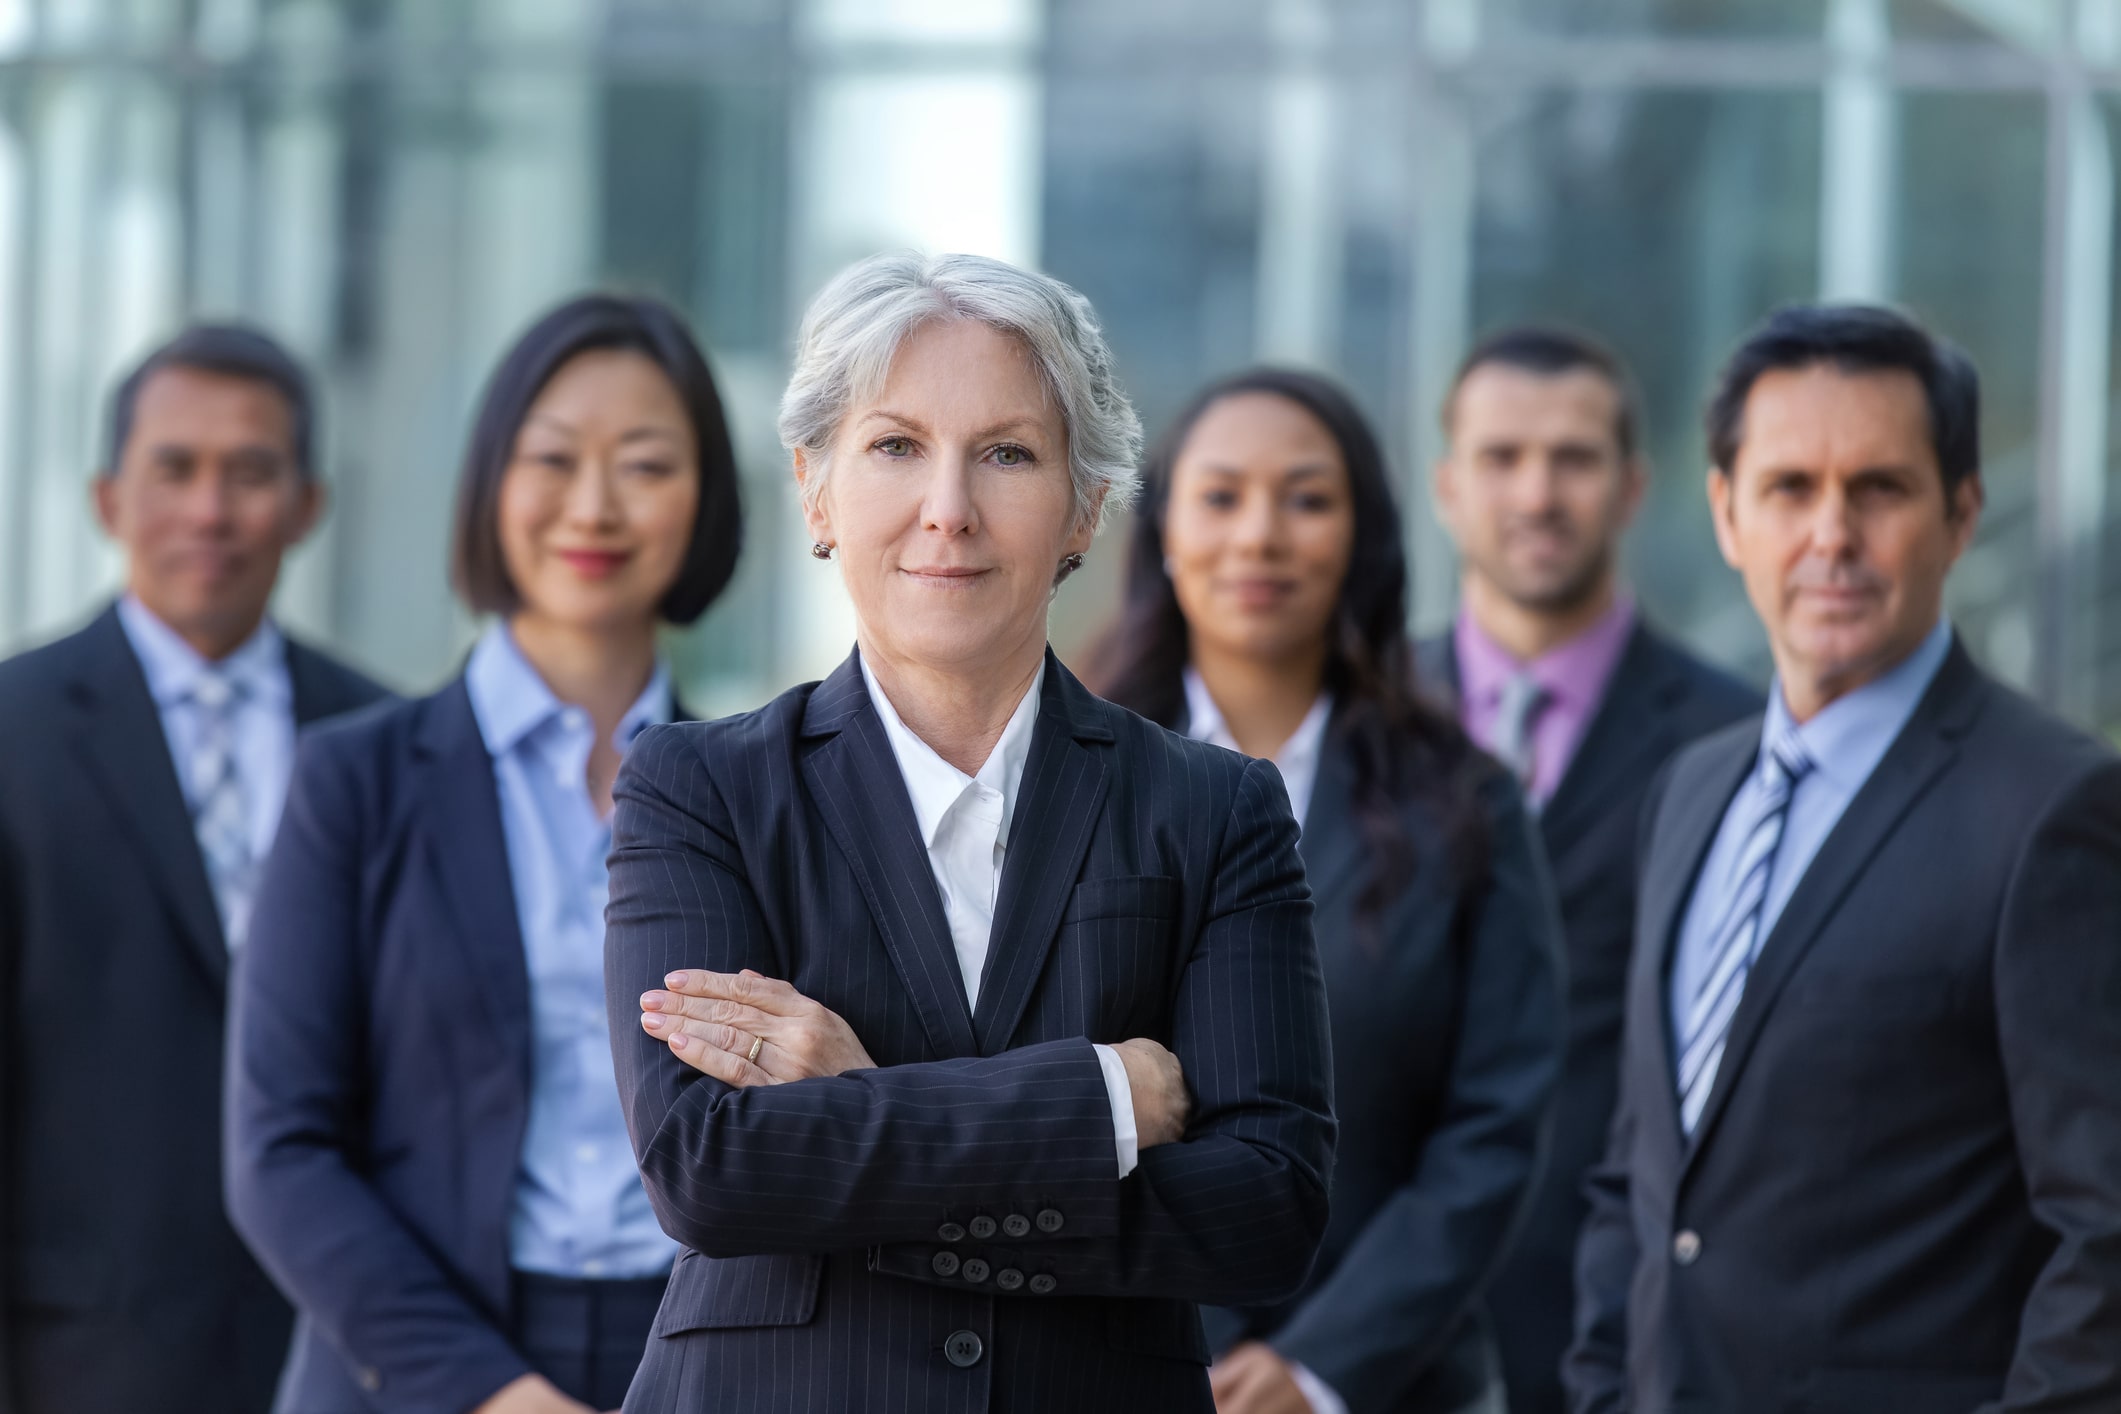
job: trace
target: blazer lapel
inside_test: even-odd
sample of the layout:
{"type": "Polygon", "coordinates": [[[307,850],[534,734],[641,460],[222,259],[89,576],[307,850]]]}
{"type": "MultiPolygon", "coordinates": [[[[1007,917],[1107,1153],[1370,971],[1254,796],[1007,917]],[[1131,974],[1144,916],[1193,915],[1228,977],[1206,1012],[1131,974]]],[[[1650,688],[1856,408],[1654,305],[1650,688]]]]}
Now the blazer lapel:
{"type": "Polygon", "coordinates": [[[1650,970],[1652,996],[1648,1004],[1662,1041],[1658,1082],[1668,1101],[1659,1108],[1675,1148],[1684,1143],[1679,1129],[1676,1044],[1672,1035],[1666,998],[1670,975],[1684,913],[1723,818],[1759,753],[1758,727],[1738,735],[1695,771],[1673,774],[1666,797],[1670,801],[1668,823],[1659,826],[1659,838],[1676,842],[1678,848],[1651,852],[1638,903],[1637,946],[1653,949],[1650,970]]]}
{"type": "Polygon", "coordinates": [[[87,629],[89,657],[70,685],[70,693],[83,709],[74,746],[175,917],[178,933],[218,995],[225,988],[228,966],[227,948],[219,915],[165,733],[142,670],[113,607],[87,629]]]}
{"type": "Polygon", "coordinates": [[[931,866],[903,778],[863,681],[857,652],[814,690],[804,716],[803,735],[830,737],[804,757],[803,770],[811,795],[860,885],[870,911],[935,1052],[944,1059],[977,1054],[962,975],[931,866]]]}
{"type": "Polygon", "coordinates": [[[1022,1016],[1057,935],[1060,919],[1080,872],[1104,799],[1109,778],[1103,755],[1083,744],[1114,740],[1097,702],[1048,650],[1038,718],[1013,817],[974,1021],[981,1055],[1005,1048],[1022,1016]]]}
{"type": "Polygon", "coordinates": [[[1957,741],[1978,711],[1980,675],[1957,641],[1912,717],[1821,845],[1762,946],[1745,983],[1714,1084],[1694,1134],[1688,1162],[1702,1149],[1755,1047],[1765,1021],[1794,971],[1817,941],[1842,899],[1863,875],[1873,855],[1957,753],[1957,741]]]}
{"type": "Polygon", "coordinates": [[[1355,884],[1369,858],[1353,822],[1354,766],[1347,752],[1341,749],[1334,722],[1329,724],[1322,746],[1313,792],[1305,812],[1299,844],[1317,915],[1323,918],[1340,895],[1355,884]]]}
{"type": "Polygon", "coordinates": [[[455,925],[449,932],[456,938],[493,1027],[526,1076],[531,1062],[529,977],[493,766],[462,678],[430,700],[416,739],[416,751],[427,760],[425,807],[434,827],[427,842],[437,879],[455,925]]]}

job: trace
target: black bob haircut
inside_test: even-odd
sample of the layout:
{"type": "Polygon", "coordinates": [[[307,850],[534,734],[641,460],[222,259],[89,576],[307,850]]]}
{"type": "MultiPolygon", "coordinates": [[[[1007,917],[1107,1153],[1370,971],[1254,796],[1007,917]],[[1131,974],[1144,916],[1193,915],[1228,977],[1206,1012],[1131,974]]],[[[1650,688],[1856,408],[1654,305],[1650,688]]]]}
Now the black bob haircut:
{"type": "Polygon", "coordinates": [[[1493,365],[1514,368],[1546,378],[1578,371],[1591,372],[1609,383],[1616,395],[1614,436],[1623,458],[1635,457],[1640,444],[1641,400],[1633,376],[1622,359],[1607,345],[1586,333],[1554,325],[1525,325],[1501,329],[1482,338],[1462,360],[1451,382],[1442,409],[1444,428],[1449,433],[1458,397],[1466,380],[1480,368],[1493,365]]]}
{"type": "Polygon", "coordinates": [[[624,349],[645,356],[670,380],[694,431],[699,473],[698,506],[685,559],[659,610],[664,620],[681,625],[695,621],[727,586],[736,568],[742,541],[742,516],[735,458],[716,383],[682,318],[668,306],[653,299],[596,294],[574,298],[540,317],[509,349],[487,384],[476,417],[458,485],[452,534],[452,581],[473,611],[507,616],[522,605],[507,571],[497,526],[500,491],[521,428],[538,396],[563,365],[584,352],[624,349]]]}
{"type": "Polygon", "coordinates": [[[1925,394],[1931,438],[1948,506],[1961,483],[1979,476],[1979,376],[1970,359],[1953,345],[1898,312],[1878,306],[1852,305],[1794,305],[1775,311],[1744,339],[1723,366],[1706,409],[1706,436],[1713,466],[1727,477],[1732,471],[1744,437],[1743,412],[1752,388],[1765,373],[1827,365],[1847,374],[1902,370],[1915,378],[1925,394]]]}
{"type": "Polygon", "coordinates": [[[306,479],[315,477],[314,453],[316,414],[308,377],[298,362],[277,340],[253,326],[231,323],[197,323],[189,326],[151,352],[115,388],[110,407],[107,455],[100,474],[107,477],[117,472],[133,427],[140,393],[156,373],[173,368],[191,369],[265,384],[282,397],[290,414],[292,450],[297,468],[306,479]]]}

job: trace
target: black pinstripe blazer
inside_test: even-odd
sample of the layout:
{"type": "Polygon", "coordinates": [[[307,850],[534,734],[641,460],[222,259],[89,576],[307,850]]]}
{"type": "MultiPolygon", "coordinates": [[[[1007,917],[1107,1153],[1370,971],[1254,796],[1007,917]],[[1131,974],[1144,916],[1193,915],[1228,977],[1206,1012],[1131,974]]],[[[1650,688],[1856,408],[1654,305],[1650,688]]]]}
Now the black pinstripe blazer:
{"type": "Polygon", "coordinates": [[[968,1009],[945,916],[902,779],[853,657],[830,677],[739,718],[644,732],[617,782],[606,974],[618,1075],[648,1193],[683,1252],[627,1405],[628,1414],[668,1411],[1209,1411],[1205,1344],[1194,1302],[1271,1302],[1298,1289],[1324,1230],[1333,1137],[1326,1011],[1294,821],[1272,766],[1181,738],[1094,697],[1049,655],[976,1011],[968,1009]],[[636,998],[676,966],[755,970],[786,979],[851,1023],[879,1069],[737,1092],[686,1067],[638,1027],[636,998]],[[1182,1061],[1195,1105],[1185,1142],[1147,1150],[1129,1178],[1118,1179],[1109,1102],[1092,1046],[1138,1036],[1166,1043],[1182,1061]]]}

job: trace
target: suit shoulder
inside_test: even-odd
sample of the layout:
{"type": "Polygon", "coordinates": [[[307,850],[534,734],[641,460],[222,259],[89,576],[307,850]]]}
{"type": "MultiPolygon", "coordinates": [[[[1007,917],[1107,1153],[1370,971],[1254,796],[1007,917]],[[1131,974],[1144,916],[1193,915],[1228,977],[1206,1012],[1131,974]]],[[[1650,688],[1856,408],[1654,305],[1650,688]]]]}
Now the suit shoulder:
{"type": "Polygon", "coordinates": [[[1695,734],[1708,732],[1741,719],[1755,717],[1765,709],[1764,693],[1725,669],[1710,662],[1659,631],[1645,627],[1654,652],[1661,657],[1676,680],[1682,685],[1681,708],[1695,734]]]}
{"type": "Polygon", "coordinates": [[[2026,695],[1994,679],[1985,677],[1983,706],[1968,735],[1967,747],[1985,767],[1984,774],[2020,787],[2027,805],[2040,808],[2084,778],[2114,764],[2116,754],[2104,743],[2066,721],[2026,695]]]}
{"type": "Polygon", "coordinates": [[[1239,753],[1178,733],[1120,706],[1100,699],[1122,770],[1154,773],[1163,777],[1182,776],[1233,795],[1252,760],[1239,753]]]}
{"type": "Polygon", "coordinates": [[[303,669],[319,687],[326,700],[335,705],[330,715],[358,709],[386,699],[396,699],[396,694],[384,685],[331,654],[291,635],[288,640],[290,654],[303,660],[303,669]]]}
{"type": "Polygon", "coordinates": [[[0,662],[0,718],[11,718],[24,712],[44,713],[67,679],[79,672],[90,652],[89,629],[85,628],[23,651],[0,662]]]}

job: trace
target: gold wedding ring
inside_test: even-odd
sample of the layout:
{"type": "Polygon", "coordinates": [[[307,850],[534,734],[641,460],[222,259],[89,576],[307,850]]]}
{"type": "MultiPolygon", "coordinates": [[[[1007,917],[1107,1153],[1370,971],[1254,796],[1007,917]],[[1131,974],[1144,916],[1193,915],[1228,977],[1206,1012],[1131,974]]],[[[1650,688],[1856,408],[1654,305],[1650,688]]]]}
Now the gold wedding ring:
{"type": "Polygon", "coordinates": [[[746,1057],[747,1063],[756,1063],[763,1045],[763,1037],[755,1037],[746,1057]]]}

